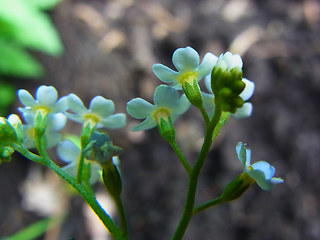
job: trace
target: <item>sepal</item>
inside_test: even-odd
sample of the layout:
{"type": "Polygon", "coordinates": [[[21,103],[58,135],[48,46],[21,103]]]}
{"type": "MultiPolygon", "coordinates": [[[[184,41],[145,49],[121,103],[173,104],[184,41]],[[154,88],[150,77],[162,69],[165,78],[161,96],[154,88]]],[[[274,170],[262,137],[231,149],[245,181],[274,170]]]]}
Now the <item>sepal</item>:
{"type": "Polygon", "coordinates": [[[0,164],[4,162],[8,162],[11,161],[11,156],[14,152],[14,149],[8,146],[1,146],[0,149],[0,164]]]}
{"type": "Polygon", "coordinates": [[[175,141],[175,129],[170,118],[167,119],[169,120],[166,120],[163,118],[160,119],[160,124],[157,125],[160,135],[169,143],[173,143],[171,142],[175,141]]]}
{"type": "Polygon", "coordinates": [[[103,164],[102,169],[102,179],[105,187],[108,192],[113,198],[118,199],[119,199],[122,191],[122,183],[121,176],[115,164],[113,163],[112,158],[110,158],[103,164]]]}
{"type": "Polygon", "coordinates": [[[188,82],[187,81],[183,87],[183,90],[186,96],[190,103],[197,107],[203,106],[202,105],[203,103],[201,91],[199,87],[198,83],[196,79],[194,79],[192,85],[190,85],[192,84],[188,82]]]}

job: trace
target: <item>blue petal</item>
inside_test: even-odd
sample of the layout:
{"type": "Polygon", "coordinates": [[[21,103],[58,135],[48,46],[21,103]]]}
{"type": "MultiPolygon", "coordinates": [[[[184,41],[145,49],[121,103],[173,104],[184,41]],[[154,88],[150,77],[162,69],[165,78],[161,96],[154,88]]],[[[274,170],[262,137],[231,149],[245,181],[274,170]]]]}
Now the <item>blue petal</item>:
{"type": "Polygon", "coordinates": [[[209,93],[213,93],[211,86],[211,75],[210,73],[207,77],[206,75],[204,82],[205,80],[205,85],[209,93]]]}
{"type": "Polygon", "coordinates": [[[62,113],[58,113],[54,114],[49,114],[48,121],[48,130],[51,131],[59,131],[64,128],[65,124],[66,126],[67,119],[66,115],[62,113]]]}
{"type": "Polygon", "coordinates": [[[250,170],[246,172],[255,180],[259,187],[266,191],[271,189],[273,185],[270,180],[266,180],[264,172],[259,170],[255,170],[251,171],[250,170]]]}
{"type": "Polygon", "coordinates": [[[142,119],[148,117],[155,107],[155,106],[151,104],[143,99],[139,98],[134,98],[136,99],[133,99],[127,103],[127,112],[133,117],[138,119],[142,119]]]}
{"type": "Polygon", "coordinates": [[[36,103],[36,102],[32,95],[27,91],[23,89],[22,89],[18,91],[18,96],[22,104],[27,107],[31,107],[35,105],[36,103]]]}
{"type": "Polygon", "coordinates": [[[51,148],[55,146],[60,142],[61,138],[61,134],[54,132],[46,132],[45,136],[46,134],[47,149],[51,148]]]}
{"type": "Polygon", "coordinates": [[[126,115],[122,113],[118,113],[110,116],[102,120],[101,119],[101,124],[105,127],[111,129],[115,129],[124,127],[126,124],[126,115]]]}
{"type": "Polygon", "coordinates": [[[255,170],[259,170],[263,172],[264,172],[265,176],[265,177],[268,181],[270,179],[274,176],[275,170],[275,168],[268,163],[264,161],[261,161],[257,162],[253,164],[252,165],[253,169],[255,170]]]}
{"type": "Polygon", "coordinates": [[[174,114],[180,115],[187,111],[191,105],[191,103],[190,103],[184,93],[176,102],[177,103],[170,108],[173,110],[174,114]]]}
{"type": "Polygon", "coordinates": [[[88,111],[83,104],[83,103],[79,97],[77,95],[73,94],[69,94],[67,97],[68,99],[68,103],[70,110],[74,112],[74,113],[81,114],[81,115],[87,113],[88,111]]]}
{"type": "Polygon", "coordinates": [[[242,80],[246,85],[243,91],[239,96],[245,101],[249,99],[253,94],[255,86],[253,82],[248,80],[249,79],[243,78],[242,80]]]}
{"type": "Polygon", "coordinates": [[[179,72],[183,72],[192,70],[196,70],[196,69],[199,65],[199,60],[200,62],[199,55],[194,49],[190,47],[185,47],[187,48],[178,48],[173,54],[172,61],[174,65],[179,72]]]}
{"type": "Polygon", "coordinates": [[[239,159],[241,162],[244,169],[246,169],[246,167],[250,165],[251,151],[251,150],[246,148],[246,144],[244,144],[241,142],[239,142],[236,147],[236,151],[239,159]]]}
{"type": "Polygon", "coordinates": [[[72,142],[68,140],[63,140],[65,141],[60,142],[57,147],[57,153],[61,160],[65,161],[66,162],[72,162],[77,163],[78,160],[80,155],[80,149],[72,142]]]}
{"type": "Polygon", "coordinates": [[[56,113],[60,112],[64,112],[68,110],[69,106],[68,105],[68,97],[63,97],[59,99],[53,107],[52,110],[52,112],[56,113]]]}
{"type": "Polygon", "coordinates": [[[146,119],[141,123],[137,125],[132,127],[131,130],[134,131],[141,131],[150,129],[156,126],[156,121],[151,117],[149,117],[146,119]]]}
{"type": "Polygon", "coordinates": [[[236,113],[232,114],[234,117],[239,118],[245,118],[251,116],[252,112],[252,104],[250,103],[244,103],[244,105],[242,107],[237,109],[236,113]]]}
{"type": "Polygon", "coordinates": [[[270,180],[273,185],[277,184],[284,183],[284,180],[281,178],[276,178],[274,177],[270,180]]]}
{"type": "Polygon", "coordinates": [[[154,64],[153,67],[153,71],[156,76],[162,81],[166,83],[171,83],[177,81],[177,79],[179,75],[179,73],[161,64],[154,64]]]}
{"type": "Polygon", "coordinates": [[[155,89],[154,98],[153,96],[155,105],[161,106],[165,106],[169,108],[174,104],[176,104],[177,100],[178,100],[179,96],[178,92],[173,88],[169,86],[165,85],[160,85],[155,89]]]}
{"type": "Polygon", "coordinates": [[[65,114],[67,117],[68,118],[72,120],[77,122],[82,123],[84,122],[84,120],[83,116],[78,114],[74,114],[66,112],[65,114]]]}
{"type": "Polygon", "coordinates": [[[210,94],[202,92],[201,93],[203,101],[203,105],[206,110],[212,110],[215,106],[215,99],[213,94],[210,94]]]}
{"type": "Polygon", "coordinates": [[[57,90],[53,87],[52,86],[48,86],[42,85],[37,90],[36,95],[36,99],[43,105],[44,105],[48,106],[53,105],[56,103],[58,96],[57,90]]]}
{"type": "Polygon", "coordinates": [[[214,65],[217,63],[218,57],[211,53],[207,53],[204,58],[202,62],[198,68],[197,72],[198,74],[198,79],[201,79],[206,76],[210,74],[213,69],[214,65]]]}
{"type": "Polygon", "coordinates": [[[100,96],[96,96],[91,100],[89,109],[91,113],[94,113],[104,118],[105,117],[107,117],[113,114],[115,110],[114,104],[112,100],[105,99],[104,97],[100,96]]]}

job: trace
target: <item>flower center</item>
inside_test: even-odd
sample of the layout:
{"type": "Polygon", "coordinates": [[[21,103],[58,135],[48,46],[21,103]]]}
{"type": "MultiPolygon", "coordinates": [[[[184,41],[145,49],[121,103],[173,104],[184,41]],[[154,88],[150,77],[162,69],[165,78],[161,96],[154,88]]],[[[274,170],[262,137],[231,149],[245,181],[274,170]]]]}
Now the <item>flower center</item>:
{"type": "Polygon", "coordinates": [[[43,106],[38,106],[34,108],[34,110],[36,113],[40,112],[42,116],[43,116],[47,115],[50,111],[51,110],[47,107],[43,106]]]}
{"type": "Polygon", "coordinates": [[[157,109],[152,113],[152,117],[156,120],[157,124],[160,124],[161,120],[161,118],[164,118],[164,120],[168,121],[170,116],[170,111],[169,109],[164,107],[161,107],[157,109]]]}
{"type": "Polygon", "coordinates": [[[192,85],[193,85],[193,82],[195,78],[197,81],[198,75],[194,72],[187,72],[185,73],[178,77],[180,78],[178,80],[180,84],[184,87],[186,82],[187,82],[192,85]]]}
{"type": "Polygon", "coordinates": [[[100,120],[99,116],[95,114],[87,113],[88,114],[84,114],[83,119],[84,117],[85,123],[89,123],[93,125],[92,126],[96,125],[100,120]]]}
{"type": "Polygon", "coordinates": [[[248,166],[248,168],[251,172],[252,171],[254,170],[252,166],[248,166]]]}

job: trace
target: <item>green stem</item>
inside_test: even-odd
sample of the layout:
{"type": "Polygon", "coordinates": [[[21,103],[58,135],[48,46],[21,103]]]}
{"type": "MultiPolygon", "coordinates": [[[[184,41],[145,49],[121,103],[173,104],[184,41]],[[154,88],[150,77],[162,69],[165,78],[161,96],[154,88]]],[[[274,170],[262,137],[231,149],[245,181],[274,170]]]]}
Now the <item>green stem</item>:
{"type": "Polygon", "coordinates": [[[119,215],[121,228],[125,239],[129,239],[128,236],[128,231],[127,220],[125,212],[121,198],[121,196],[120,195],[118,199],[114,199],[116,204],[117,210],[119,215]]]}
{"type": "Polygon", "coordinates": [[[210,123],[210,119],[204,107],[203,106],[202,104],[200,107],[198,107],[204,119],[206,126],[207,127],[208,127],[210,123]]]}
{"type": "Polygon", "coordinates": [[[200,212],[209,208],[217,205],[223,203],[222,197],[220,195],[219,197],[202,204],[198,206],[193,209],[193,215],[195,215],[200,212]]]}
{"type": "Polygon", "coordinates": [[[182,164],[186,170],[189,175],[191,171],[192,170],[190,166],[182,152],[177,144],[175,140],[171,142],[169,142],[171,146],[175,152],[182,164]]]}
{"type": "Polygon", "coordinates": [[[221,116],[216,127],[215,128],[213,133],[212,142],[214,142],[214,141],[220,132],[221,129],[228,119],[230,115],[230,113],[228,112],[222,112],[221,116]]]}
{"type": "Polygon", "coordinates": [[[207,126],[204,141],[202,147],[195,164],[189,176],[189,180],[186,200],[183,213],[178,226],[171,240],[178,240],[182,239],[188,225],[192,216],[193,212],[194,205],[197,186],[199,175],[208,153],[211,145],[212,141],[213,132],[219,120],[221,115],[221,110],[220,105],[217,101],[214,116],[209,125],[207,126]]]}

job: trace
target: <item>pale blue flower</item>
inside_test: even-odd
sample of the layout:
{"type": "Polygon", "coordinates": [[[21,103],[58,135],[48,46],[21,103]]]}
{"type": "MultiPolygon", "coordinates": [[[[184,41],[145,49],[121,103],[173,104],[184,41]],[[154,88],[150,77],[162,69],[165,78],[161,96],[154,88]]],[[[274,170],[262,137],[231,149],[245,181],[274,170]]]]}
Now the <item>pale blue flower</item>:
{"type": "Polygon", "coordinates": [[[220,55],[215,66],[215,67],[219,67],[223,69],[221,70],[227,70],[229,71],[234,68],[238,68],[242,69],[243,63],[240,55],[238,54],[232,54],[231,52],[227,52],[225,53],[220,55]]]}
{"type": "Polygon", "coordinates": [[[58,100],[58,94],[56,89],[52,86],[48,86],[42,85],[43,86],[39,86],[36,92],[36,99],[34,99],[32,95],[26,90],[22,89],[18,91],[18,96],[21,102],[25,107],[26,108],[19,108],[19,110],[23,113],[36,113],[37,110],[39,110],[43,113],[56,113],[65,112],[68,108],[67,101],[66,97],[63,97],[58,100]]]}
{"type": "Polygon", "coordinates": [[[166,83],[171,83],[170,86],[178,90],[182,89],[186,82],[188,82],[192,85],[195,78],[198,81],[209,74],[212,70],[217,61],[217,57],[211,53],[207,53],[204,58],[201,64],[199,55],[194,49],[190,47],[185,48],[179,48],[174,52],[172,57],[172,61],[174,65],[178,71],[175,71],[162,64],[153,64],[153,70],[154,74],[162,81],[166,83]]]}
{"type": "MultiPolygon", "coordinates": [[[[49,114],[48,117],[46,130],[44,135],[45,135],[47,146],[45,147],[49,148],[53,147],[57,145],[61,139],[61,135],[59,131],[64,128],[65,124],[66,124],[67,118],[63,113],[57,113],[55,114],[49,114]]],[[[22,135],[24,136],[23,143],[25,147],[29,149],[35,147],[35,114],[25,113],[23,116],[27,124],[22,124],[24,134],[22,135]]]]}
{"type": "Polygon", "coordinates": [[[251,150],[247,148],[246,149],[246,144],[239,142],[236,147],[236,151],[239,159],[242,165],[244,171],[247,172],[250,177],[254,179],[259,186],[264,190],[270,190],[274,185],[285,182],[282,178],[277,178],[273,177],[275,172],[275,168],[268,163],[264,161],[260,161],[255,163],[251,165],[250,161],[251,157],[251,150]]]}
{"type": "MultiPolygon", "coordinates": [[[[61,160],[69,164],[65,165],[67,166],[62,167],[63,170],[75,178],[77,174],[78,162],[80,156],[81,150],[72,142],[68,140],[63,140],[65,141],[60,142],[58,146],[57,147],[57,153],[61,160]]],[[[102,172],[101,168],[98,164],[93,161],[90,161],[91,167],[89,183],[93,184],[101,180],[101,172],[102,172]]],[[[85,160],[88,164],[89,161],[85,160]]]]}
{"type": "Polygon", "coordinates": [[[91,127],[95,126],[98,128],[106,127],[104,128],[114,129],[124,127],[126,124],[126,118],[125,114],[121,113],[114,114],[115,109],[113,101],[106,99],[102,96],[98,96],[94,97],[90,103],[89,109],[86,108],[80,98],[74,94],[68,94],[68,103],[70,110],[75,113],[65,113],[70,119],[84,124],[88,123],[92,124],[91,127]]]}
{"type": "Polygon", "coordinates": [[[190,103],[184,94],[180,98],[178,92],[173,88],[169,86],[165,85],[161,85],[156,88],[153,99],[154,101],[154,105],[140,98],[136,98],[127,103],[127,110],[130,115],[135,118],[140,119],[145,119],[143,122],[131,128],[132,131],[140,131],[150,129],[158,125],[163,117],[166,121],[170,117],[171,121],[174,122],[178,116],[184,113],[190,107],[190,103]]]}

